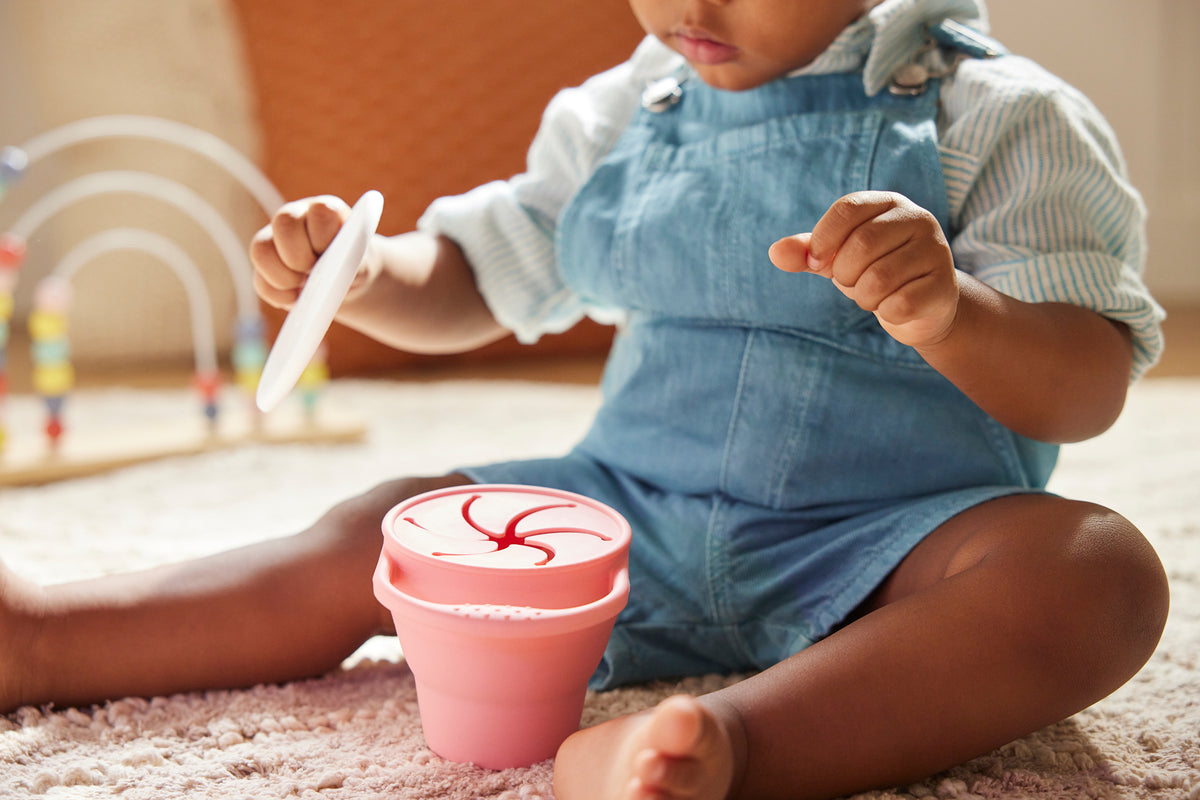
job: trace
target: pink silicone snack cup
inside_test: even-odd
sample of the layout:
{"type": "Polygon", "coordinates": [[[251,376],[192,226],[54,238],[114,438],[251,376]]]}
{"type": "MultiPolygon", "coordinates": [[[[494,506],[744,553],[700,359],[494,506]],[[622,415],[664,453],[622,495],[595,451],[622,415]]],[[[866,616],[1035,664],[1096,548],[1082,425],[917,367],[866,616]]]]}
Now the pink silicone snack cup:
{"type": "Polygon", "coordinates": [[[439,756],[495,769],[529,765],[553,756],[561,742],[579,726],[588,680],[601,659],[616,617],[627,601],[629,526],[617,512],[601,503],[573,493],[539,487],[508,485],[474,485],[434,491],[410,499],[392,509],[383,520],[383,548],[374,578],[375,596],[392,612],[400,644],[414,676],[426,742],[439,756]]]}

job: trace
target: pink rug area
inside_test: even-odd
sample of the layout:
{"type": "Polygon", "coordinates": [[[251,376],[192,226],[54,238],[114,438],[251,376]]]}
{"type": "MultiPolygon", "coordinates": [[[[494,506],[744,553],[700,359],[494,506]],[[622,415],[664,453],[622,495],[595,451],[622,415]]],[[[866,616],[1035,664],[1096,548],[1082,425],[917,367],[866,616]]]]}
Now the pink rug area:
{"type": "MultiPolygon", "coordinates": [[[[364,417],[370,432],[361,444],[256,446],[156,462],[89,478],[0,492],[0,558],[25,577],[53,582],[176,560],[294,531],[336,501],[389,476],[446,471],[458,464],[558,452],[582,434],[599,395],[589,387],[495,382],[415,383],[344,381],[330,387],[329,400],[364,417]]],[[[518,800],[552,797],[551,763],[495,772],[443,760],[424,748],[412,678],[393,639],[374,639],[336,673],[294,684],[146,699],[125,699],[86,709],[25,708],[0,719],[0,798],[329,798],[500,798],[518,800]]],[[[1200,613],[1200,381],[1159,379],[1137,385],[1118,426],[1097,440],[1066,448],[1052,489],[1115,507],[1139,525],[1156,545],[1172,579],[1173,610],[1160,649],[1144,670],[1118,693],[1082,713],[919,784],[862,796],[882,798],[1152,798],[1200,800],[1200,613]]],[[[69,425],[136,424],[139,419],[196,413],[186,393],[121,390],[72,397],[69,425]]],[[[706,693],[736,678],[710,676],[588,695],[584,725],[651,705],[672,692],[706,693]]],[[[34,404],[15,397],[9,413],[18,420],[37,417],[34,404]]]]}

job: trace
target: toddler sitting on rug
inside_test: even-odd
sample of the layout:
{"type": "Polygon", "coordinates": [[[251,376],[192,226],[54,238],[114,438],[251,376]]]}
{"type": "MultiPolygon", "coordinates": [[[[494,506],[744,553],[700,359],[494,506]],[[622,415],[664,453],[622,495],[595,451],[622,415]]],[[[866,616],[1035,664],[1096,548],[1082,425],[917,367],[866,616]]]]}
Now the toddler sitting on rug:
{"type": "MultiPolygon", "coordinates": [[[[536,484],[579,492],[615,507],[632,523],[631,595],[591,684],[598,689],[669,676],[748,670],[754,676],[705,697],[672,697],[652,710],[576,732],[560,749],[554,769],[558,798],[829,797],[917,780],[1068,716],[1112,692],[1141,668],[1156,646],[1167,611],[1166,576],[1139,530],[1113,511],[1044,492],[1060,444],[1098,435],[1118,417],[1128,388],[1157,358],[1161,313],[1143,286],[1143,211],[1107,125],[1079,93],[979,33],[987,24],[980,0],[631,0],[648,37],[627,62],[559,95],[547,109],[524,174],[433,203],[413,233],[374,240],[338,320],[398,348],[429,353],[470,350],[512,332],[526,342],[590,316],[620,325],[603,381],[603,404],[586,438],[561,458],[464,467],[451,475],[392,480],[332,509],[305,532],[180,566],[41,589],[2,573],[0,708],[32,703],[85,704],[108,698],[283,681],[324,673],[393,622],[371,593],[383,514],[403,499],[434,488],[471,482],[536,484]]],[[[260,296],[287,309],[349,210],[328,196],[287,204],[251,244],[260,296]]]]}

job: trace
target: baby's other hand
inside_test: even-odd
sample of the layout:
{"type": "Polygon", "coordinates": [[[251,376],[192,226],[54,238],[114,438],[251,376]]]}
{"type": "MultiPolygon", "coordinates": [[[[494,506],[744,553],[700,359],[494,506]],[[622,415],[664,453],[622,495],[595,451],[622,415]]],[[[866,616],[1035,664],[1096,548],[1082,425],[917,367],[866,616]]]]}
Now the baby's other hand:
{"type": "Polygon", "coordinates": [[[769,256],[776,267],[789,272],[810,272],[831,279],[836,287],[863,309],[874,313],[882,326],[896,341],[918,348],[938,343],[951,332],[958,307],[959,291],[953,257],[943,231],[933,215],[900,194],[868,191],[849,194],[836,202],[811,231],[782,239],[770,247],[769,256]]]}
{"type": "Polygon", "coordinates": [[[265,302],[274,307],[288,309],[295,303],[318,257],[328,247],[350,213],[350,207],[338,197],[324,195],[286,203],[278,210],[269,224],[260,230],[251,241],[250,256],[254,269],[254,284],[256,292],[265,302]]]}

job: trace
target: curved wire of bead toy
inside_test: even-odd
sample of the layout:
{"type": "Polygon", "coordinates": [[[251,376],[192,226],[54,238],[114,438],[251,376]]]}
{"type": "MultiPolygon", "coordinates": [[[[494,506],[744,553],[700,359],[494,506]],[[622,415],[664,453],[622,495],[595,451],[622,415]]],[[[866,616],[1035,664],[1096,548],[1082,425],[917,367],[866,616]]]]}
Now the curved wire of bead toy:
{"type": "MultiPolygon", "coordinates": [[[[7,364],[17,273],[25,261],[31,234],[44,222],[69,205],[88,197],[115,192],[141,193],[176,207],[205,230],[222,255],[233,279],[238,308],[232,352],[234,383],[252,400],[266,357],[263,322],[252,286],[252,271],[243,242],[216,210],[188,187],[159,176],[133,171],[106,171],[80,177],[49,191],[32,204],[6,234],[0,234],[0,451],[5,441],[3,406],[8,391],[7,364]]],[[[112,138],[138,138],[164,142],[186,149],[215,163],[241,184],[269,218],[284,203],[283,197],[256,165],[219,137],[188,125],[161,118],[131,115],[107,115],[70,122],[34,137],[20,147],[10,146],[0,149],[0,200],[36,163],[64,149],[84,142],[112,138]]],[[[180,255],[147,232],[123,228],[109,237],[124,237],[124,245],[113,238],[87,242],[67,257],[55,274],[68,278],[90,254],[120,246],[146,250],[173,268],[189,292],[196,365],[193,386],[202,398],[205,416],[215,425],[221,375],[216,363],[210,304],[202,280],[198,283],[180,255]]],[[[46,434],[55,445],[63,434],[62,410],[67,392],[75,385],[68,338],[69,286],[57,281],[39,286],[29,321],[35,389],[47,405],[46,434]]],[[[307,372],[299,390],[306,414],[311,417],[317,394],[329,377],[323,357],[317,357],[307,372]]]]}

